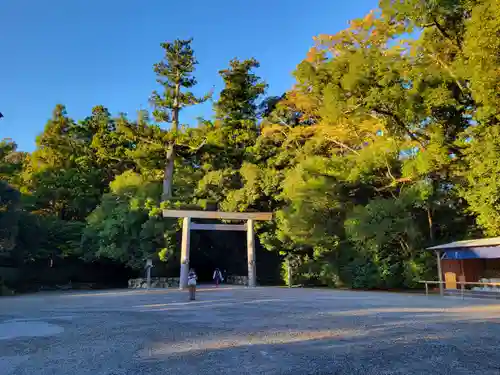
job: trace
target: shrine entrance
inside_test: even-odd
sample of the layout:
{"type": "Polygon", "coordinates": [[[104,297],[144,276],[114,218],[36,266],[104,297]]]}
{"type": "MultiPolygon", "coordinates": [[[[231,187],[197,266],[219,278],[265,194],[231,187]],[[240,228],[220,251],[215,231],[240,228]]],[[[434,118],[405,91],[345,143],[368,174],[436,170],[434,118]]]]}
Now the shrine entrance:
{"type": "Polygon", "coordinates": [[[248,268],[248,287],[256,287],[256,277],[254,221],[268,221],[273,219],[272,213],[256,212],[245,213],[241,212],[196,211],[180,210],[163,210],[163,217],[168,218],[183,218],[180,277],[179,286],[181,290],[187,288],[187,278],[189,270],[190,246],[190,230],[197,230],[236,231],[247,231],[247,252],[248,256],[247,260],[248,268]],[[230,220],[246,221],[246,224],[206,224],[192,223],[191,219],[207,219],[230,220]]]}

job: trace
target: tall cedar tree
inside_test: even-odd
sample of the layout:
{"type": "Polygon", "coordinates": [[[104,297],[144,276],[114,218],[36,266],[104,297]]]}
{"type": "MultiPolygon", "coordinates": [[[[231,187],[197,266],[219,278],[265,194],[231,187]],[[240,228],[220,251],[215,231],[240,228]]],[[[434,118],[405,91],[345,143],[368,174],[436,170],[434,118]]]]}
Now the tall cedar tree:
{"type": "Polygon", "coordinates": [[[172,198],[172,186],[175,160],[176,156],[176,144],[177,134],[179,130],[179,115],[181,110],[186,107],[206,101],[210,97],[207,95],[200,98],[196,97],[190,90],[197,82],[193,75],[197,61],[194,56],[194,52],[191,46],[192,39],[186,40],[181,40],[177,39],[173,43],[169,42],[163,43],[161,45],[165,52],[164,59],[154,65],[154,71],[157,76],[157,81],[163,88],[163,93],[153,92],[151,102],[154,108],[153,114],[156,121],[162,122],[171,123],[171,136],[166,143],[166,155],[162,199],[164,201],[172,198]]]}
{"type": "Polygon", "coordinates": [[[264,94],[267,87],[267,84],[261,80],[262,79],[252,72],[261,65],[256,59],[253,58],[241,61],[236,59],[231,59],[229,68],[218,72],[223,77],[225,88],[221,91],[219,100],[215,106],[217,120],[226,121],[256,120],[258,107],[257,101],[260,96],[264,94]]]}

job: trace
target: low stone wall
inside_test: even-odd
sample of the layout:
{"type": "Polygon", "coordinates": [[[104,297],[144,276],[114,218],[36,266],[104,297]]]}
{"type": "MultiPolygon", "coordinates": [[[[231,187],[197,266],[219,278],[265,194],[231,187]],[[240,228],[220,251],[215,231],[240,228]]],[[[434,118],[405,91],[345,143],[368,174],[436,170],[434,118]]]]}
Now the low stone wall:
{"type": "MultiPolygon", "coordinates": [[[[164,288],[179,287],[179,278],[177,277],[173,278],[169,277],[151,277],[151,288],[164,288]]],[[[132,289],[136,289],[147,288],[147,278],[138,278],[136,279],[128,279],[128,288],[132,289]]]]}
{"type": "Polygon", "coordinates": [[[236,285],[248,285],[248,276],[243,276],[229,275],[227,278],[227,284],[236,285]]]}
{"type": "MultiPolygon", "coordinates": [[[[171,278],[173,277],[151,277],[151,288],[164,288],[179,287],[179,277],[171,278]]],[[[128,279],[128,289],[147,289],[147,278],[138,278],[136,279],[128,279]]],[[[226,284],[237,285],[248,285],[248,276],[238,276],[232,275],[227,277],[226,284]]]]}

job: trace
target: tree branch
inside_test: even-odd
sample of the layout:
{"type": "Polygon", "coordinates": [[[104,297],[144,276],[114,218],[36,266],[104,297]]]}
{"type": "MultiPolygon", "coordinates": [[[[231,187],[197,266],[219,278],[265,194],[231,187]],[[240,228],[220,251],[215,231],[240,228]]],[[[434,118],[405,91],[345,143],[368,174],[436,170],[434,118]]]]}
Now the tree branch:
{"type": "Polygon", "coordinates": [[[434,15],[432,19],[433,22],[423,25],[422,24],[422,28],[432,27],[436,27],[443,37],[447,39],[454,44],[461,50],[462,50],[462,48],[461,44],[458,39],[452,37],[444,28],[438,21],[434,15]]]}
{"type": "MultiPolygon", "coordinates": [[[[381,115],[384,115],[390,117],[401,129],[405,131],[408,136],[414,141],[420,144],[423,149],[425,149],[425,146],[422,140],[417,137],[406,125],[398,116],[391,112],[390,111],[379,108],[373,108],[373,111],[381,115]]],[[[429,138],[423,135],[419,135],[426,140],[429,138]]]]}
{"type": "MultiPolygon", "coordinates": [[[[290,131],[291,131],[293,127],[289,125],[280,117],[279,120],[280,124],[286,128],[290,131]]],[[[281,133],[282,133],[286,141],[290,140],[289,139],[289,134],[286,133],[283,129],[274,127],[274,129],[275,129],[281,133]]],[[[298,149],[300,146],[299,142],[295,139],[293,141],[298,149]]]]}
{"type": "Polygon", "coordinates": [[[200,145],[196,146],[196,147],[184,144],[176,144],[177,147],[182,147],[188,149],[193,153],[197,153],[198,152],[206,145],[207,141],[207,139],[204,139],[200,145]]]}
{"type": "Polygon", "coordinates": [[[391,171],[391,169],[388,161],[387,158],[384,157],[384,160],[387,168],[388,174],[388,176],[394,181],[392,182],[396,181],[396,179],[393,175],[391,171]]]}
{"type": "Polygon", "coordinates": [[[411,178],[407,177],[402,177],[404,178],[399,178],[392,181],[391,183],[380,188],[376,188],[375,191],[380,192],[395,186],[400,183],[411,182],[412,180],[411,178]]]}
{"type": "Polygon", "coordinates": [[[432,54],[429,54],[431,58],[445,69],[455,81],[455,82],[463,94],[465,95],[465,89],[461,83],[458,78],[453,72],[450,67],[446,64],[440,58],[435,55],[435,51],[431,50],[432,54]]]}
{"type": "Polygon", "coordinates": [[[324,137],[328,140],[331,141],[336,144],[342,148],[349,150],[357,155],[359,155],[359,152],[352,148],[341,142],[336,140],[336,139],[328,137],[324,137]]]}

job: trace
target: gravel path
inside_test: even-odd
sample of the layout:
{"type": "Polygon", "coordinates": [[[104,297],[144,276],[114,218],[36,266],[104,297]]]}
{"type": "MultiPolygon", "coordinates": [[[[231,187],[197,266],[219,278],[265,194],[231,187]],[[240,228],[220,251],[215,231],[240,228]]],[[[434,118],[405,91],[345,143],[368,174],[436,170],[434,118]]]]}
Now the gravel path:
{"type": "Polygon", "coordinates": [[[0,298],[0,375],[67,375],[210,374],[443,374],[500,374],[500,303],[484,300],[466,300],[391,293],[269,288],[206,288],[199,291],[196,302],[187,302],[187,294],[174,290],[89,292],[83,293],[46,294],[0,298]]]}

